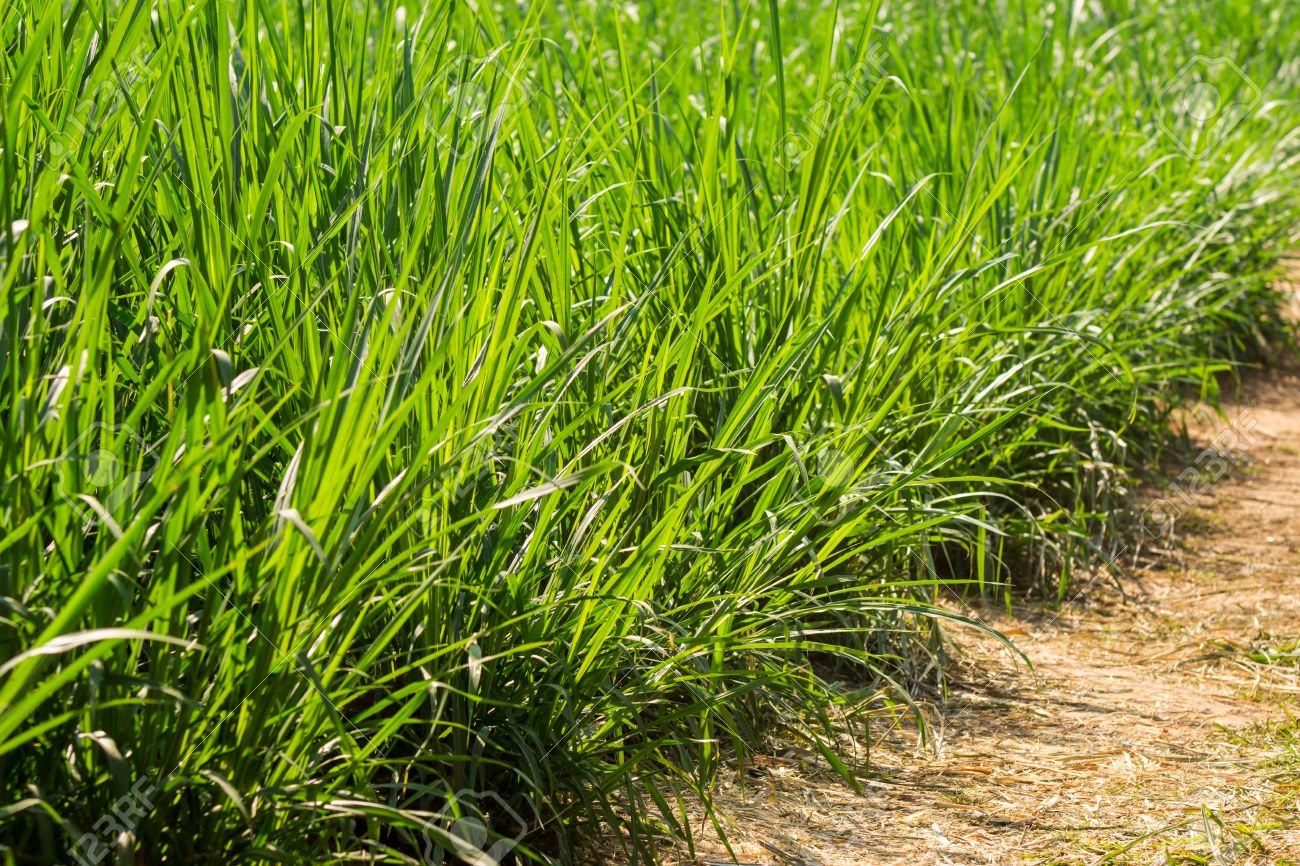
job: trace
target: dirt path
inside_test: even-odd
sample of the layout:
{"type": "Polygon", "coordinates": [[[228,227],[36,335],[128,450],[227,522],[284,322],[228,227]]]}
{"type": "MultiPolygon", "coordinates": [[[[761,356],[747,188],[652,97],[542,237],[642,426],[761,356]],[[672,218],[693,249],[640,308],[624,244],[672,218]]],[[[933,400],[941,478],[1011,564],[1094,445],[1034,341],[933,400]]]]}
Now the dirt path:
{"type": "MultiPolygon", "coordinates": [[[[1139,566],[1120,592],[1104,577],[1081,590],[1059,614],[1032,609],[984,611],[985,619],[1012,636],[1036,664],[1033,676],[984,643],[969,645],[963,670],[986,672],[960,679],[934,720],[940,727],[929,750],[918,750],[916,733],[895,729],[870,755],[877,775],[860,797],[798,754],[768,762],[744,781],[726,784],[720,802],[734,823],[731,837],[740,861],[758,864],[889,864],[1116,863],[1300,864],[1300,732],[1291,714],[1300,715],[1300,371],[1279,371],[1251,384],[1225,419],[1204,416],[1193,424],[1200,445],[1233,440],[1249,458],[1211,486],[1184,483],[1185,497],[1166,493],[1181,514],[1174,537],[1125,554],[1139,566]],[[1154,546],[1158,566],[1142,568],[1154,546]]],[[[709,846],[700,862],[731,862],[720,848],[709,846]]]]}

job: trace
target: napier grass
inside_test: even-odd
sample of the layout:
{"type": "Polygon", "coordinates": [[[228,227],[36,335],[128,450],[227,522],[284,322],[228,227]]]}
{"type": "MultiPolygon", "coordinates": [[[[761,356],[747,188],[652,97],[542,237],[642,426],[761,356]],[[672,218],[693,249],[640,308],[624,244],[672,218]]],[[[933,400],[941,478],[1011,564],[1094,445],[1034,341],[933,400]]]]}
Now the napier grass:
{"type": "Polygon", "coordinates": [[[1295,224],[1300,17],[1290,0],[1081,0],[1074,2],[483,3],[358,0],[8,0],[0,13],[0,470],[0,862],[158,864],[581,860],[597,835],[632,859],[651,859],[665,834],[685,837],[720,765],[790,740],[818,751],[853,784],[835,743],[871,713],[941,684],[946,631],[967,627],[955,595],[1065,592],[1074,569],[1099,565],[1144,537],[1132,507],[1132,473],[1175,444],[1169,408],[1276,339],[1275,262],[1295,224]]]}

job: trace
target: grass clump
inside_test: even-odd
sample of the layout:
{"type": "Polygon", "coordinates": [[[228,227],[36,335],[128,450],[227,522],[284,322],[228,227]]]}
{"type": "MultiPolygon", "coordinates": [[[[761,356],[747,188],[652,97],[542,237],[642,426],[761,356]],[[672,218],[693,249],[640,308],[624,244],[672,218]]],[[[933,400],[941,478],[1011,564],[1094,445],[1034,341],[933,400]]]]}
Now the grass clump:
{"type": "Polygon", "coordinates": [[[834,738],[878,694],[898,701],[942,664],[941,623],[978,625],[933,603],[955,591],[1064,590],[1074,566],[1117,551],[1127,472],[1165,448],[1172,400],[1258,350],[1278,331],[1273,265],[1295,220],[1297,21],[1285,2],[829,3],[614,5],[139,0],[11,0],[0,13],[0,239],[4,304],[0,326],[0,533],[0,835],[9,862],[436,862],[444,858],[580,860],[578,845],[611,827],[629,859],[651,859],[661,833],[690,838],[683,797],[706,797],[721,759],[799,737],[845,772],[834,738]]]}

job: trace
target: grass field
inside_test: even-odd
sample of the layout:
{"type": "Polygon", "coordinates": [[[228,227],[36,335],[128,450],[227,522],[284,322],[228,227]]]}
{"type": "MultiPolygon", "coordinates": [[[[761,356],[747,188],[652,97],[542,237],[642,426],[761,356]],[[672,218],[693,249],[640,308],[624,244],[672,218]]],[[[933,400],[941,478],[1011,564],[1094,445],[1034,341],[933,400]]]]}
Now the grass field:
{"type": "Polygon", "coordinates": [[[580,862],[594,838],[648,862],[728,762],[794,740],[854,778],[834,749],[839,732],[942,681],[946,631],[979,625],[933,603],[960,594],[1065,593],[1073,576],[1123,551],[1143,530],[1132,514],[1134,474],[1179,443],[1170,408],[1281,339],[1272,272],[1299,217],[1300,17],[1290,0],[705,3],[386,3],[369,0],[8,0],[0,14],[0,316],[0,863],[36,863],[580,862]]]}

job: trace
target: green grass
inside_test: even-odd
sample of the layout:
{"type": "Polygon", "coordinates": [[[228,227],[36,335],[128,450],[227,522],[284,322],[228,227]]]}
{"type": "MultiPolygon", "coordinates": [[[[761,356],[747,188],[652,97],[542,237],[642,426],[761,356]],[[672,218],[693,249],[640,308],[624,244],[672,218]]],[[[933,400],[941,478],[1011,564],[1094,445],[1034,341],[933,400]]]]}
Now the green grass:
{"type": "Polygon", "coordinates": [[[0,240],[4,305],[0,325],[0,839],[3,862],[206,863],[421,862],[455,814],[479,814],[491,839],[515,836],[506,804],[527,827],[515,856],[582,863],[581,845],[608,835],[628,859],[651,859],[663,834],[689,838],[688,816],[723,762],[791,738],[835,758],[835,737],[863,714],[940,679],[954,593],[1065,592],[1073,571],[1124,549],[1131,474],[1172,446],[1170,407],[1279,335],[1274,265],[1297,222],[1297,17],[1288,0],[882,3],[503,4],[166,0],[10,0],[0,13],[0,240]],[[1232,109],[1201,125],[1180,96],[1202,71],[1232,109]]]}

